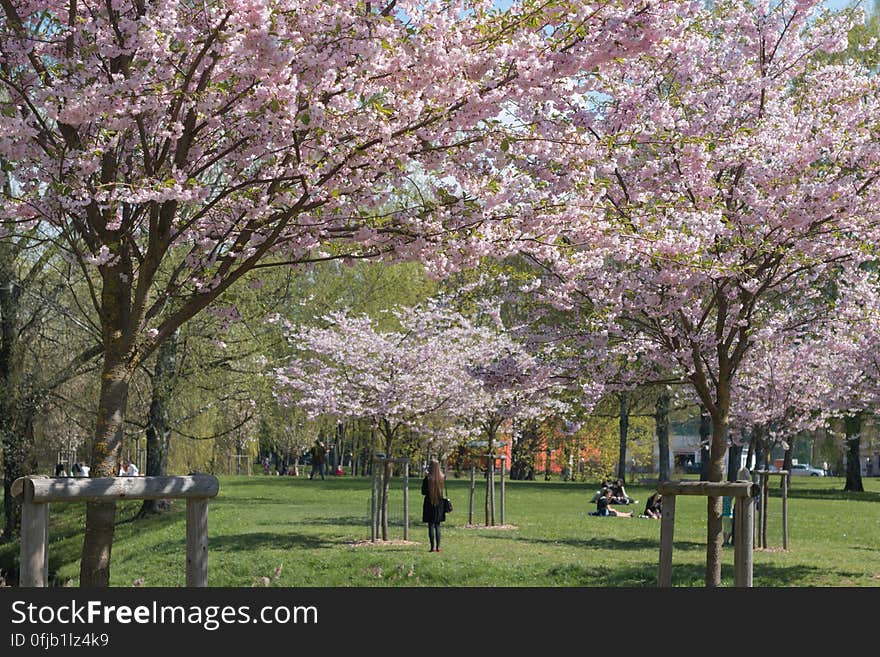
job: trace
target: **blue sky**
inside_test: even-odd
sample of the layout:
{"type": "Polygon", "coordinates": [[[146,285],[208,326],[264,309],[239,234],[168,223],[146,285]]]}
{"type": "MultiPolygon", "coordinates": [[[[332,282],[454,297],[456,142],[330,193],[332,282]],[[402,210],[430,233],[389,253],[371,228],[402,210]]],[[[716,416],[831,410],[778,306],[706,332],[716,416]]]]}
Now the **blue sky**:
{"type": "MultiPolygon", "coordinates": [[[[851,0],[828,0],[824,3],[831,8],[836,9],[842,8],[848,6],[851,2],[851,0]]],[[[873,4],[873,0],[864,0],[861,4],[866,10],[870,10],[873,4]]]]}

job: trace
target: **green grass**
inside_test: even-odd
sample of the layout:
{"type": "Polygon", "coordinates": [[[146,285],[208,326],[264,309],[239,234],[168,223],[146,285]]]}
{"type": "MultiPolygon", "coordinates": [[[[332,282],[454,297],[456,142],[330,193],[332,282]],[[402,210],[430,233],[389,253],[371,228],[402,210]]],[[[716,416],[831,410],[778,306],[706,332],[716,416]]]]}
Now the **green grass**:
{"type": "MultiPolygon", "coordinates": [[[[209,510],[209,579],[211,586],[256,587],[268,576],[272,586],[443,587],[652,587],[656,585],[660,522],[641,519],[588,517],[594,484],[551,482],[507,482],[506,521],[513,529],[468,528],[468,481],[449,478],[448,491],[456,506],[443,528],[443,553],[428,554],[427,532],[420,518],[419,480],[411,479],[409,543],[403,543],[401,482],[396,479],[389,516],[399,524],[391,527],[390,544],[361,544],[369,541],[370,481],[349,477],[312,481],[301,477],[221,477],[220,493],[209,510]]],[[[754,551],[755,586],[880,587],[880,478],[865,479],[866,493],[844,494],[842,478],[799,478],[794,480],[790,498],[790,550],[781,550],[781,501],[777,484],[773,486],[768,519],[770,549],[754,551]]],[[[169,514],[148,520],[132,520],[139,503],[121,502],[112,554],[112,586],[129,587],[141,579],[144,586],[184,587],[185,503],[177,501],[169,514]]],[[[677,502],[673,578],[674,586],[703,586],[706,525],[705,498],[679,497],[677,502]]],[[[50,520],[50,578],[55,585],[77,584],[85,509],[83,504],[52,505],[50,520]]],[[[0,568],[8,574],[17,568],[18,542],[0,546],[0,568]]],[[[722,576],[725,587],[733,584],[733,550],[724,549],[722,576]]],[[[483,489],[477,484],[475,522],[482,522],[483,489]]],[[[639,512],[650,490],[628,486],[629,493],[640,500],[639,512]]]]}

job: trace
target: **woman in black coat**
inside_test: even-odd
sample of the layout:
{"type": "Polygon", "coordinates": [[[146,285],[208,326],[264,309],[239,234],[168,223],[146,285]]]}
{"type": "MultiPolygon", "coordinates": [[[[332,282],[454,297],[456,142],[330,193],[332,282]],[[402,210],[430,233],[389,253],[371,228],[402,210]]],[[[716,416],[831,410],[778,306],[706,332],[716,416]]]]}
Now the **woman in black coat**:
{"type": "Polygon", "coordinates": [[[430,552],[440,552],[440,544],[441,538],[440,525],[445,519],[445,510],[443,502],[443,494],[445,478],[440,468],[440,463],[436,460],[431,460],[429,467],[428,475],[423,479],[421,491],[424,496],[422,515],[422,521],[427,523],[430,545],[430,552]]]}

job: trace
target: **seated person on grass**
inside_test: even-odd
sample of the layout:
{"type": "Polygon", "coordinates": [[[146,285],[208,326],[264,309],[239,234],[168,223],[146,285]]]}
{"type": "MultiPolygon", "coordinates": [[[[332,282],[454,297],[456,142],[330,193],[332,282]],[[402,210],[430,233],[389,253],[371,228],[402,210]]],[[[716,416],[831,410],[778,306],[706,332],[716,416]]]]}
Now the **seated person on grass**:
{"type": "Polygon", "coordinates": [[[620,504],[625,505],[638,503],[638,500],[634,500],[633,498],[629,497],[625,490],[623,479],[618,478],[615,482],[611,484],[612,504],[620,504]]]}
{"type": "Polygon", "coordinates": [[[652,519],[662,519],[662,494],[656,492],[648,498],[644,512],[641,517],[652,519]]]}
{"type": "Polygon", "coordinates": [[[592,503],[596,503],[601,498],[605,497],[606,493],[610,486],[610,484],[607,479],[602,481],[600,489],[596,491],[590,501],[592,503]]]}
{"type": "Polygon", "coordinates": [[[588,515],[605,517],[608,516],[633,517],[633,512],[620,512],[613,508],[612,503],[612,497],[611,490],[607,489],[604,497],[600,497],[597,501],[597,510],[588,515]]]}

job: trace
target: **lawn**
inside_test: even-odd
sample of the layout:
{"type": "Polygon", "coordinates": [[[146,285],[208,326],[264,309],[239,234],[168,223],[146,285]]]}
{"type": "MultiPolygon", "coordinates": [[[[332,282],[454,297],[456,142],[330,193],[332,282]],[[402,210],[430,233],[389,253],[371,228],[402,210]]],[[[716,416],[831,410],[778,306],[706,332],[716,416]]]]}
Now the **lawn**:
{"type": "MultiPolygon", "coordinates": [[[[420,521],[421,500],[418,480],[411,480],[409,542],[403,542],[401,480],[395,480],[389,517],[397,524],[390,529],[389,543],[369,543],[370,480],[350,477],[329,477],[324,481],[287,477],[220,477],[220,492],[209,508],[209,579],[211,586],[426,587],[652,587],[656,585],[660,522],[643,519],[589,517],[593,483],[507,481],[506,528],[468,527],[468,481],[449,478],[448,491],[456,506],[443,528],[443,552],[429,554],[425,526],[420,521]]],[[[754,582],[756,586],[835,587],[880,587],[880,478],[865,479],[866,493],[844,494],[842,478],[794,478],[790,498],[790,550],[781,550],[781,499],[775,483],[769,505],[769,549],[754,551],[754,582]]],[[[133,520],[139,503],[120,503],[112,557],[112,586],[184,586],[185,504],[178,501],[168,515],[147,520],[133,520]]],[[[686,496],[677,502],[673,584],[684,587],[702,587],[705,561],[705,499],[686,496]]],[[[50,579],[57,585],[76,585],[85,511],[84,504],[55,505],[50,510],[50,579]]],[[[17,567],[18,543],[0,546],[0,569],[9,575],[17,567]]],[[[724,550],[723,585],[733,586],[733,548],[724,550]]],[[[651,490],[628,485],[629,493],[640,500],[639,512],[651,490]]],[[[483,493],[477,484],[475,522],[482,522],[483,493]]]]}

